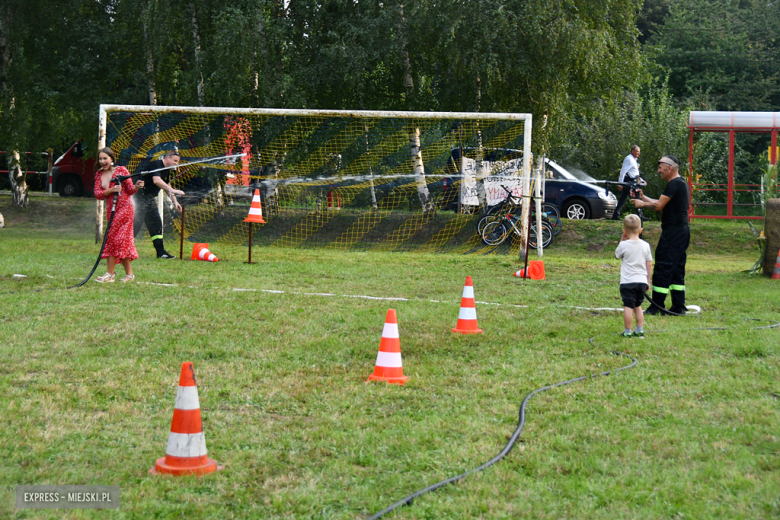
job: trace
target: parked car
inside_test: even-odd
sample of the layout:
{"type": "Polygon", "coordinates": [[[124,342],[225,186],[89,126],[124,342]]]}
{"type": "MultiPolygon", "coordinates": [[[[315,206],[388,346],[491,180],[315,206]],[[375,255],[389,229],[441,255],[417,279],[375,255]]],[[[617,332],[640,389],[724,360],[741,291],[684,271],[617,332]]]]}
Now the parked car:
{"type": "Polygon", "coordinates": [[[81,139],[75,143],[55,161],[52,170],[52,181],[53,189],[59,193],[61,197],[78,196],[86,195],[93,196],[95,175],[97,168],[95,157],[85,158],[85,147],[81,139]]]}
{"type": "Polygon", "coordinates": [[[617,199],[614,194],[605,188],[596,184],[598,181],[579,169],[562,167],[550,159],[546,159],[545,202],[553,204],[559,208],[561,217],[572,219],[588,219],[611,218],[617,204],[617,199]]]}
{"type": "MultiPolygon", "coordinates": [[[[580,170],[573,168],[566,168],[549,159],[545,159],[546,172],[544,202],[555,205],[559,210],[561,217],[572,219],[588,219],[611,218],[618,200],[609,190],[596,184],[598,181],[580,170]]],[[[473,148],[452,149],[445,171],[454,176],[443,178],[443,192],[438,208],[468,213],[473,213],[479,206],[476,177],[478,167],[476,159],[477,150],[473,148]],[[463,178],[454,175],[462,171],[463,178]],[[460,179],[460,184],[454,184],[460,179]]],[[[521,187],[520,170],[522,166],[522,151],[514,149],[482,149],[484,166],[491,172],[484,180],[485,195],[488,207],[502,202],[508,196],[502,185],[506,187],[519,197],[521,187]]]]}

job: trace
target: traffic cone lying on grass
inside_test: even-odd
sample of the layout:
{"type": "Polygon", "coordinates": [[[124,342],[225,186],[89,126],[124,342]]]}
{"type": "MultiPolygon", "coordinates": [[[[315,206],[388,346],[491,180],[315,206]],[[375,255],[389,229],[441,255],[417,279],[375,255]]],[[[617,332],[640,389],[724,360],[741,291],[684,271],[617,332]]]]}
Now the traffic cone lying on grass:
{"type": "Polygon", "coordinates": [[[402,360],[396,313],[395,309],[388,309],[376,361],[374,373],[369,376],[369,381],[375,380],[402,385],[409,379],[403,375],[402,360]]]}
{"type": "Polygon", "coordinates": [[[544,266],[543,261],[530,261],[529,263],[527,276],[524,268],[514,273],[513,276],[517,277],[526,278],[530,278],[534,280],[545,280],[545,270],[544,266]]]}
{"type": "Polygon", "coordinates": [[[473,286],[472,280],[471,276],[467,276],[462,295],[462,300],[456,327],[451,330],[454,332],[464,334],[469,334],[482,333],[483,331],[478,328],[473,286]]]}
{"type": "Polygon", "coordinates": [[[210,244],[206,243],[198,243],[194,244],[193,249],[191,260],[200,260],[213,262],[217,262],[220,260],[208,249],[210,244]]]}
{"type": "Polygon", "coordinates": [[[778,254],[772,277],[771,278],[776,280],[780,280],[780,252],[778,252],[778,254]]]}
{"type": "Polygon", "coordinates": [[[202,475],[223,469],[223,466],[218,466],[216,461],[208,458],[205,440],[205,435],[202,429],[200,405],[192,362],[184,362],[182,367],[171,427],[168,440],[165,457],[157,459],[155,467],[149,470],[150,474],[193,475],[202,475]]]}

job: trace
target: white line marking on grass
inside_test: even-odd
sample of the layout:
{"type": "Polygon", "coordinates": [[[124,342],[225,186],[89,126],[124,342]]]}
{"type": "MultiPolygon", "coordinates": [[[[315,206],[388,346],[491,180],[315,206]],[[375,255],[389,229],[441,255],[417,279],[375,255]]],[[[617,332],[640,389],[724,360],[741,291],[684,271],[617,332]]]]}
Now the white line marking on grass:
{"type": "Polygon", "coordinates": [[[622,312],[624,308],[612,308],[606,307],[592,308],[588,307],[572,306],[562,306],[581,310],[602,311],[618,311],[622,312]]]}
{"type": "MultiPolygon", "coordinates": [[[[450,304],[457,303],[452,301],[438,300],[429,299],[429,300],[398,297],[383,297],[367,295],[343,294],[339,295],[332,293],[317,293],[279,290],[246,288],[232,288],[231,290],[237,292],[260,292],[272,294],[285,294],[311,296],[355,298],[379,301],[398,301],[402,302],[421,301],[425,301],[433,303],[450,304]]],[[[482,305],[502,306],[518,308],[527,308],[562,307],[580,310],[593,311],[623,312],[623,308],[597,307],[596,308],[555,304],[549,305],[532,305],[497,303],[498,302],[475,301],[475,303],[482,305]]],[[[701,308],[696,305],[687,305],[688,312],[696,314],[701,313],[701,308]]],[[[177,287],[177,284],[171,284],[148,282],[138,282],[136,283],[172,287],[177,287]]],[[[199,287],[191,286],[186,287],[196,289],[199,287]]],[[[215,286],[214,289],[220,289],[215,286]]]]}
{"type": "Polygon", "coordinates": [[[407,298],[395,297],[379,297],[364,295],[350,295],[344,294],[343,297],[356,298],[375,300],[388,301],[411,301],[407,298]]]}

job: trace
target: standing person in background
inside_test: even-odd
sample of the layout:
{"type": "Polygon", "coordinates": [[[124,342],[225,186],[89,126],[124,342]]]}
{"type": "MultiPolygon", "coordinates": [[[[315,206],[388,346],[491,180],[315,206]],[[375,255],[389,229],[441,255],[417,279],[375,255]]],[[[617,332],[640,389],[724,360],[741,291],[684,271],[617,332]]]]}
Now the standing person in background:
{"type": "Polygon", "coordinates": [[[653,304],[644,312],[649,315],[663,313],[666,295],[671,292],[672,305],[669,311],[683,316],[686,312],[685,301],[685,270],[690,239],[689,217],[688,217],[690,197],[687,183],[679,174],[679,160],[670,154],[659,159],[658,172],[667,185],[662,195],[657,200],[647,197],[638,189],[638,199],[632,199],[632,203],[638,208],[647,208],[662,211],[662,233],[655,252],[655,265],[652,278],[653,292],[653,304]]]}
{"type": "MultiPolygon", "coordinates": [[[[639,156],[641,151],[639,145],[633,145],[630,154],[625,157],[619,176],[618,182],[629,182],[632,180],[640,180],[639,165],[636,160],[639,156]]],[[[618,220],[623,206],[630,195],[630,190],[623,186],[618,185],[618,188],[621,192],[621,194],[611,220],[618,220]]]]}
{"type": "Polygon", "coordinates": [[[99,200],[105,200],[108,211],[107,218],[111,223],[106,239],[106,243],[101,258],[107,258],[107,273],[95,279],[99,283],[114,282],[117,259],[121,262],[126,272],[126,276],[120,280],[127,283],[135,279],[130,262],[138,257],[133,238],[134,205],[130,197],[136,193],[144,186],[144,180],[139,180],[135,187],[130,179],[125,179],[121,183],[111,186],[118,176],[130,176],[128,170],[123,166],[114,167],[115,156],[111,148],[106,147],[99,151],[98,158],[100,169],[96,174],[94,188],[94,195],[99,200]],[[114,197],[118,197],[116,207],[116,214],[111,221],[114,197]]]}
{"type": "Polygon", "coordinates": [[[150,162],[146,169],[152,172],[142,177],[145,182],[144,189],[140,196],[137,217],[134,223],[134,235],[138,234],[141,228],[141,224],[145,223],[156,251],[157,258],[168,259],[176,258],[164,249],[163,240],[163,225],[157,203],[157,196],[161,189],[168,193],[177,210],[181,212],[181,206],[177,200],[175,195],[184,196],[184,191],[173,189],[168,183],[171,169],[162,169],[178,165],[180,158],[178,150],[174,149],[166,152],[162,159],[150,162]]]}

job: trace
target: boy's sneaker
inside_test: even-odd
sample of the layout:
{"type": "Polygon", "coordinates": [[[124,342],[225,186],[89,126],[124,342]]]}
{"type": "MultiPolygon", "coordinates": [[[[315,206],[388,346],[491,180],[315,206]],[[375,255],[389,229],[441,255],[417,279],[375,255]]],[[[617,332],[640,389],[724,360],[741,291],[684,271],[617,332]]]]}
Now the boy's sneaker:
{"type": "Polygon", "coordinates": [[[621,333],[621,337],[626,338],[630,338],[634,336],[635,334],[630,333],[632,332],[627,332],[623,331],[625,332],[621,333]]]}
{"type": "Polygon", "coordinates": [[[637,337],[643,339],[644,339],[644,332],[635,332],[637,331],[633,332],[633,337],[637,337]]]}
{"type": "Polygon", "coordinates": [[[157,256],[158,259],[174,259],[177,258],[167,252],[164,251],[162,254],[157,256]]]}

